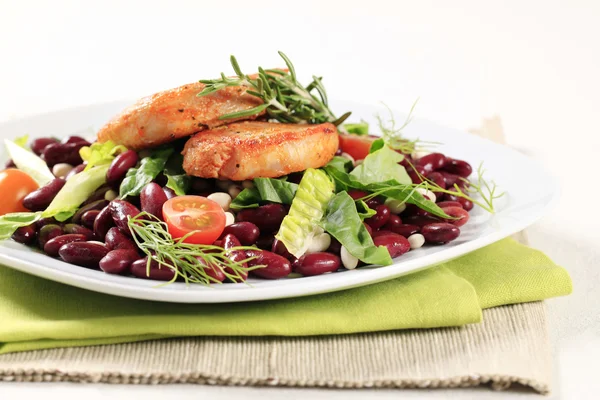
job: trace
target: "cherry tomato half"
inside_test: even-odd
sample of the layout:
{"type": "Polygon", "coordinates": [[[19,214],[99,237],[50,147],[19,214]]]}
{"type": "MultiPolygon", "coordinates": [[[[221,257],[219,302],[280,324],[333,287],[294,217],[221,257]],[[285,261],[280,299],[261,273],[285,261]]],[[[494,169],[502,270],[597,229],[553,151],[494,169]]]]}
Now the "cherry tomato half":
{"type": "Polygon", "coordinates": [[[219,204],[205,197],[188,195],[190,196],[178,196],[171,199],[164,203],[163,208],[163,217],[168,226],[169,233],[176,239],[180,238],[192,232],[194,233],[185,240],[186,243],[199,244],[211,244],[220,236],[224,229],[226,221],[225,213],[219,204]]]}
{"type": "Polygon", "coordinates": [[[369,154],[369,150],[373,141],[377,138],[376,137],[364,136],[357,135],[353,134],[340,134],[340,147],[343,152],[347,153],[352,156],[356,160],[362,160],[369,154]]]}
{"type": "Polygon", "coordinates": [[[24,198],[39,187],[37,183],[26,173],[17,169],[11,169],[13,168],[0,171],[0,193],[2,194],[0,198],[0,215],[11,213],[29,211],[21,204],[24,198]]]}

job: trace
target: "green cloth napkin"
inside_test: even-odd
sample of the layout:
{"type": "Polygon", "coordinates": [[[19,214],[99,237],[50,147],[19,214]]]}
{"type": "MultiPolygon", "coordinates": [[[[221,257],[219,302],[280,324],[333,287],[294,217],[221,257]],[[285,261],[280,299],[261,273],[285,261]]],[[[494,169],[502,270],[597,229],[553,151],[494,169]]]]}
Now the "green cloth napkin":
{"type": "Polygon", "coordinates": [[[399,329],[456,326],[482,321],[482,308],[544,299],[571,293],[572,287],[568,273],[540,252],[519,244],[510,238],[450,262],[400,278],[381,283],[334,293],[282,300],[227,304],[173,304],[127,299],[84,290],[35,277],[4,267],[0,267],[0,353],[51,348],[128,342],[177,336],[216,335],[238,336],[283,335],[287,336],[341,334],[399,329]]]}

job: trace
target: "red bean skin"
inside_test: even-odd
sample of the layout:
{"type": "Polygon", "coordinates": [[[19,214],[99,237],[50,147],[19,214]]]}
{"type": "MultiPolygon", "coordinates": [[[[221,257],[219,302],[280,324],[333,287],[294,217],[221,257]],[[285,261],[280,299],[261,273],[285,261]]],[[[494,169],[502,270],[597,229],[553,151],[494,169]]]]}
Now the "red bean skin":
{"type": "Polygon", "coordinates": [[[79,154],[79,150],[87,144],[80,142],[74,143],[56,143],[46,146],[43,152],[42,157],[50,167],[60,163],[66,163],[72,165],[77,165],[83,162],[79,154]]]}
{"type": "Polygon", "coordinates": [[[111,191],[111,187],[106,185],[103,185],[94,192],[83,204],[83,205],[87,205],[95,202],[100,200],[104,200],[105,199],[105,195],[110,189],[111,191]]]}
{"type": "Polygon", "coordinates": [[[38,244],[41,249],[44,249],[44,247],[48,241],[56,237],[63,235],[63,233],[74,233],[72,232],[64,232],[62,227],[56,224],[49,224],[44,226],[39,230],[38,235],[38,244]]]}
{"type": "Polygon", "coordinates": [[[129,228],[128,223],[129,217],[134,217],[140,214],[140,210],[129,202],[121,200],[114,200],[107,206],[111,210],[111,214],[115,224],[125,235],[131,236],[131,232],[129,228]]]}
{"type": "Polygon", "coordinates": [[[29,245],[33,243],[37,237],[37,233],[35,227],[35,223],[30,225],[18,228],[13,234],[12,237],[13,240],[19,243],[29,245]]]}
{"type": "Polygon", "coordinates": [[[341,262],[340,258],[336,255],[325,252],[319,252],[315,253],[307,254],[298,259],[295,260],[292,265],[294,271],[304,276],[313,276],[320,275],[325,273],[334,272],[339,269],[341,262]]]}
{"type": "Polygon", "coordinates": [[[118,249],[110,251],[100,260],[99,265],[100,269],[106,273],[113,274],[120,274],[127,273],[132,263],[140,258],[139,254],[135,250],[118,249]]]}
{"type": "Polygon", "coordinates": [[[268,251],[250,250],[246,252],[246,257],[256,257],[248,263],[251,266],[263,265],[264,267],[250,271],[255,275],[265,279],[279,279],[288,276],[292,271],[291,264],[289,260],[277,254],[268,251]]]}
{"type": "MultiPolygon", "coordinates": [[[[206,265],[206,262],[201,257],[197,257],[198,261],[202,264],[205,272],[208,276],[219,282],[223,282],[226,278],[226,276],[222,269],[215,265],[214,264],[206,265]]],[[[247,271],[243,278],[244,282],[247,278],[247,271]]],[[[215,283],[212,280],[211,283],[215,283]]]]}
{"type": "Polygon", "coordinates": [[[418,184],[423,182],[423,179],[419,176],[424,176],[427,172],[423,166],[416,164],[418,165],[414,165],[414,168],[410,166],[406,169],[407,172],[409,176],[414,184],[418,184]]]}
{"type": "Polygon", "coordinates": [[[433,223],[441,222],[441,220],[437,218],[430,215],[412,215],[404,218],[404,222],[407,224],[414,225],[421,227],[433,223]]]}
{"type": "Polygon", "coordinates": [[[163,219],[162,209],[165,202],[168,200],[166,195],[162,188],[157,184],[152,182],[146,185],[141,191],[140,196],[141,210],[149,213],[153,215],[162,221],[163,219]]]}
{"type": "Polygon", "coordinates": [[[255,243],[258,248],[264,250],[270,250],[272,247],[273,243],[275,239],[273,235],[263,235],[265,236],[260,236],[255,243]]]}
{"type": "Polygon", "coordinates": [[[68,136],[61,141],[61,143],[65,144],[74,143],[83,143],[84,146],[90,146],[91,144],[90,142],[83,138],[79,136],[68,136]]]}
{"type": "Polygon", "coordinates": [[[285,245],[280,241],[277,239],[275,239],[272,245],[271,252],[282,256],[289,260],[291,260],[295,258],[287,249],[285,245]]]}
{"type": "Polygon", "coordinates": [[[417,164],[423,167],[426,173],[436,171],[444,167],[447,161],[445,156],[441,153],[432,153],[422,157],[417,160],[417,164]]]}
{"type": "Polygon", "coordinates": [[[52,257],[58,257],[60,248],[65,245],[69,243],[76,242],[83,242],[88,239],[83,235],[77,234],[65,234],[60,236],[55,237],[52,239],[48,240],[44,246],[44,252],[48,255],[52,257]]]}
{"type": "Polygon", "coordinates": [[[73,215],[72,220],[73,223],[80,224],[82,223],[82,217],[87,211],[94,210],[101,210],[105,208],[109,203],[106,199],[101,199],[83,206],[73,215]]]}
{"type": "Polygon", "coordinates": [[[455,174],[461,177],[466,178],[471,175],[472,171],[471,165],[465,161],[456,159],[449,158],[443,168],[446,171],[450,173],[455,174]]]}
{"type": "MultiPolygon", "coordinates": [[[[353,189],[348,190],[348,194],[354,201],[358,200],[370,195],[371,194],[365,191],[353,189]]],[[[365,201],[365,202],[369,208],[375,209],[377,206],[384,203],[384,199],[379,196],[377,196],[366,200],[365,201]]]]}
{"type": "Polygon", "coordinates": [[[14,168],[16,168],[16,165],[12,159],[8,160],[5,164],[5,169],[14,168]]]}
{"type": "Polygon", "coordinates": [[[453,195],[447,194],[443,197],[445,201],[453,201],[458,202],[461,206],[463,208],[467,211],[469,211],[473,209],[474,205],[470,200],[460,197],[455,196],[453,195]]]}
{"type": "Polygon", "coordinates": [[[396,226],[391,229],[394,233],[398,234],[407,238],[413,234],[417,233],[420,231],[420,227],[416,225],[408,224],[401,224],[397,226],[396,226]]]}
{"type": "Polygon", "coordinates": [[[98,269],[100,261],[107,255],[108,249],[103,245],[97,243],[85,242],[72,242],[62,246],[59,250],[60,257],[66,262],[87,268],[94,269],[98,269]]]}
{"type": "Polygon", "coordinates": [[[167,198],[169,200],[177,196],[175,192],[171,189],[166,187],[163,187],[163,191],[167,198]]]}
{"type": "MultiPolygon", "coordinates": [[[[426,178],[434,183],[443,189],[446,189],[446,183],[445,179],[441,173],[439,172],[430,172],[430,173],[426,175],[426,178]]],[[[435,191],[433,192],[437,194],[435,191]]]]}
{"type": "Polygon", "coordinates": [[[424,210],[413,204],[407,204],[405,210],[402,214],[404,219],[405,218],[409,216],[426,216],[431,215],[430,213],[424,210]]]}
{"type": "Polygon", "coordinates": [[[387,230],[380,230],[373,233],[372,238],[374,238],[380,236],[384,236],[389,234],[393,234],[394,232],[387,230]]]}
{"type": "Polygon", "coordinates": [[[399,216],[392,214],[386,223],[386,224],[381,228],[386,230],[393,231],[395,227],[396,227],[402,224],[402,220],[399,216]]]}
{"type": "Polygon", "coordinates": [[[99,210],[89,210],[83,214],[81,218],[81,222],[85,227],[94,229],[93,228],[95,220],[100,212],[99,210]]]}
{"type": "Polygon", "coordinates": [[[446,188],[450,188],[454,186],[454,184],[458,183],[460,179],[458,175],[447,172],[447,171],[442,170],[437,172],[443,176],[443,177],[445,181],[445,186],[446,188]]]}
{"type": "Polygon", "coordinates": [[[117,182],[125,177],[129,169],[135,167],[139,160],[138,154],[132,150],[128,150],[115,157],[108,169],[106,176],[107,183],[111,184],[117,182]]]}
{"type": "Polygon", "coordinates": [[[37,221],[36,222],[36,228],[39,232],[43,226],[51,224],[59,224],[54,217],[49,217],[51,218],[42,218],[37,221]]]}
{"type": "Polygon", "coordinates": [[[81,172],[85,169],[86,165],[84,164],[78,164],[66,175],[65,179],[67,180],[73,176],[81,172]]]}
{"type": "Polygon", "coordinates": [[[260,231],[258,227],[254,224],[250,222],[237,222],[225,227],[222,236],[228,234],[232,234],[245,246],[249,246],[254,244],[260,235],[260,231]]]}
{"type": "Polygon", "coordinates": [[[376,215],[365,220],[364,222],[371,226],[372,229],[375,230],[379,229],[387,223],[390,217],[391,213],[389,209],[386,205],[378,205],[375,209],[376,215]]]}
{"type": "Polygon", "coordinates": [[[54,179],[44,186],[28,194],[23,200],[23,206],[32,211],[42,211],[46,209],[62,188],[66,182],[63,178],[59,178],[54,179]]]}
{"type": "Polygon", "coordinates": [[[458,207],[463,208],[461,204],[457,201],[442,201],[436,204],[441,208],[448,207],[458,207]]]}
{"type": "Polygon", "coordinates": [[[130,272],[135,276],[139,278],[146,279],[164,281],[170,281],[174,279],[177,275],[176,270],[172,267],[160,264],[153,259],[151,261],[149,274],[147,274],[147,264],[148,258],[146,257],[141,259],[140,259],[133,262],[130,267],[130,272]]]}
{"type": "Polygon", "coordinates": [[[47,138],[40,138],[33,140],[30,147],[33,152],[37,155],[40,156],[43,152],[46,147],[51,144],[58,143],[58,140],[53,138],[45,137],[47,138]]]}
{"type": "Polygon", "coordinates": [[[458,218],[460,219],[449,219],[445,221],[454,225],[455,226],[460,227],[466,224],[470,217],[469,213],[461,207],[443,207],[442,210],[448,215],[452,217],[458,218]]]}
{"type": "Polygon", "coordinates": [[[287,213],[287,210],[280,204],[268,204],[252,209],[247,209],[240,211],[237,215],[237,221],[250,222],[256,225],[259,229],[261,233],[275,233],[279,228],[283,220],[287,213]]]}
{"type": "Polygon", "coordinates": [[[338,240],[333,237],[331,237],[331,243],[328,249],[327,250],[328,253],[332,253],[336,255],[340,255],[341,251],[341,244],[338,240]]]}
{"type": "Polygon", "coordinates": [[[410,244],[407,239],[403,236],[398,234],[393,233],[389,233],[389,234],[378,236],[373,239],[374,244],[377,246],[385,246],[387,249],[391,257],[394,258],[398,257],[404,254],[410,250],[410,244]]]}
{"type": "Polygon", "coordinates": [[[83,226],[76,224],[70,223],[72,224],[66,224],[64,227],[64,233],[67,234],[77,234],[84,235],[88,241],[94,240],[98,239],[97,238],[93,231],[83,226]]]}
{"type": "MultiPolygon", "coordinates": [[[[232,234],[228,234],[223,237],[222,241],[223,245],[222,246],[225,250],[229,250],[236,247],[240,247],[241,245],[240,241],[232,234]]],[[[226,253],[229,259],[235,262],[241,262],[247,258],[245,252],[241,250],[235,251],[230,251],[226,253]]],[[[242,267],[246,268],[247,264],[243,262],[242,267]]],[[[228,271],[226,272],[233,273],[233,271],[228,271]]]]}
{"type": "Polygon", "coordinates": [[[373,229],[370,225],[365,222],[363,222],[363,224],[369,235],[372,236],[373,234],[373,229]]]}
{"type": "Polygon", "coordinates": [[[424,226],[421,230],[421,234],[422,234],[427,242],[433,244],[444,244],[456,239],[460,234],[460,229],[454,225],[447,223],[441,222],[443,223],[435,223],[424,226]]]}
{"type": "Polygon", "coordinates": [[[100,241],[104,241],[106,235],[110,228],[114,226],[114,221],[112,217],[112,212],[108,206],[101,210],[94,223],[94,227],[93,229],[96,236],[100,241]]]}
{"type": "Polygon", "coordinates": [[[135,243],[128,237],[124,234],[116,227],[111,227],[108,231],[104,239],[105,243],[109,250],[132,250],[137,251],[137,247],[135,243]]]}

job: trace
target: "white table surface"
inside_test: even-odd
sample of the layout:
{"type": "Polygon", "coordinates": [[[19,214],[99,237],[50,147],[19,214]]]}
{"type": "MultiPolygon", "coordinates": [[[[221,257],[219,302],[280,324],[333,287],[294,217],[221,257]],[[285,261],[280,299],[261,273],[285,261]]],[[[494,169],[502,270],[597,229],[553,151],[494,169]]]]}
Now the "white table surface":
{"type": "MultiPolygon", "coordinates": [[[[550,334],[553,343],[555,377],[552,398],[593,399],[600,393],[600,232],[598,176],[600,133],[600,44],[600,3],[596,1],[516,1],[490,2],[456,0],[452,2],[316,1],[179,1],[159,2],[107,1],[98,4],[76,1],[0,1],[0,120],[85,104],[136,97],[228,70],[228,55],[234,53],[249,72],[257,65],[280,65],[275,50],[283,50],[294,60],[301,75],[322,74],[331,98],[350,98],[366,102],[384,101],[393,108],[408,110],[415,98],[421,97],[416,115],[459,128],[478,127],[482,118],[500,114],[509,143],[542,162],[560,180],[563,190],[561,201],[550,215],[529,229],[530,242],[569,270],[574,282],[574,293],[570,297],[548,300],[550,334]]],[[[157,399],[167,396],[180,399],[237,397],[246,399],[295,398],[333,399],[376,398],[513,398],[534,397],[528,392],[494,392],[487,389],[347,391],[207,387],[199,386],[132,386],[0,383],[0,400],[35,395],[49,399],[157,399]]]]}

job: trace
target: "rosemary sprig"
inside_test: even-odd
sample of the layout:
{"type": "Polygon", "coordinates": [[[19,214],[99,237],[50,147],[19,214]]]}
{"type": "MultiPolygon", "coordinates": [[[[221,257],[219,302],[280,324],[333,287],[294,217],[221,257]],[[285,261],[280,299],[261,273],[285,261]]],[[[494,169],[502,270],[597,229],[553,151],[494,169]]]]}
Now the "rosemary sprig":
{"type": "Polygon", "coordinates": [[[176,273],[173,282],[178,276],[183,278],[186,283],[197,283],[205,285],[212,283],[222,283],[207,274],[207,269],[211,266],[223,272],[228,280],[241,281],[246,272],[259,268],[264,266],[255,266],[246,268],[242,265],[253,258],[233,262],[228,256],[231,252],[248,250],[255,248],[241,246],[226,250],[218,246],[190,244],[182,242],[192,233],[175,241],[169,233],[166,224],[147,212],[143,212],[129,219],[128,224],[134,240],[140,249],[148,258],[148,268],[150,268],[150,259],[154,260],[162,267],[172,269],[175,265],[176,273]]]}
{"type": "Polygon", "coordinates": [[[228,77],[222,72],[220,79],[204,80],[199,81],[207,86],[197,96],[204,96],[230,86],[244,86],[248,87],[247,93],[261,99],[263,104],[245,111],[223,115],[220,119],[240,118],[255,115],[265,110],[269,118],[288,123],[309,123],[313,124],[326,122],[330,122],[337,126],[347,119],[352,113],[348,112],[337,118],[329,108],[327,94],[321,77],[313,76],[313,80],[305,87],[298,82],[295,69],[291,61],[281,50],[279,54],[284,61],[289,72],[278,69],[268,69],[258,68],[258,74],[251,76],[243,73],[236,58],[232,54],[230,61],[236,76],[228,77]]]}

